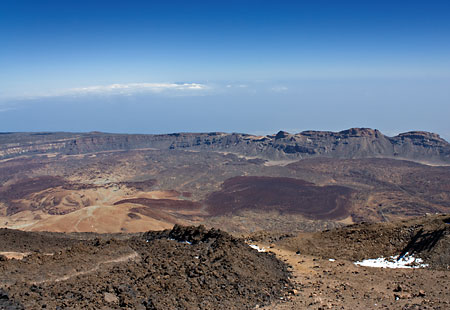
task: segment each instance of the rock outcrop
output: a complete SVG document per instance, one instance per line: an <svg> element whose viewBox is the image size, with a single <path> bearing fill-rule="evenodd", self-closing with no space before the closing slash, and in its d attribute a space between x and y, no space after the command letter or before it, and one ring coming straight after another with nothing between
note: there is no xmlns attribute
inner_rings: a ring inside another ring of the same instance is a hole
<svg viewBox="0 0 450 310"><path fill-rule="evenodd" d="M343 158L391 158L404 159L439 164L450 164L450 144L437 134L418 131L403 133L393 137L388 137L377 130L365 128L353 128L339 132L321 131L304 131L300 133L292 134L282 131L274 135L256 136L247 134L214 132L210 133L180 133L157 135L136 135L99 133L5 133L0 135L0 159L11 158L23 155L44 154L55 153L63 155L85 154L106 151L123 151L141 149L180 149L231 152L246 156L254 156L266 159L282 160L287 159L298 159L316 157Z"/></svg>

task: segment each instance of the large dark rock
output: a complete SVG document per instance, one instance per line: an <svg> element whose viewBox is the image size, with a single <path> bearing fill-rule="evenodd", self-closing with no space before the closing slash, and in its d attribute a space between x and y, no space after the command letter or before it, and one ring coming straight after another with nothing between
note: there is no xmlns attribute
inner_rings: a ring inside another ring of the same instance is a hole
<svg viewBox="0 0 450 310"><path fill-rule="evenodd" d="M3 310L23 310L24 308L19 304L10 299L8 295L4 290L0 289L0 309Z"/></svg>

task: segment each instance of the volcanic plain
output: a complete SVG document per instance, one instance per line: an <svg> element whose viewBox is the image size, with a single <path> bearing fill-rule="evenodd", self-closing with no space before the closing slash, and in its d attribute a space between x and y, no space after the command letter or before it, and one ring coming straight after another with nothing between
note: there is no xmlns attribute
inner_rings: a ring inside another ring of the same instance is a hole
<svg viewBox="0 0 450 310"><path fill-rule="evenodd" d="M218 133L196 134L141 135L47 133L7 133L0 135L0 225L1 251L0 307L7 309L204 309L328 309L447 309L449 304L449 225L450 201L450 145L436 134L414 131L389 138L375 129L354 128L339 132L305 132L294 134L283 132L266 136ZM384 269L356 266L354 261L413 254L424 261L427 267L416 269Z"/></svg>

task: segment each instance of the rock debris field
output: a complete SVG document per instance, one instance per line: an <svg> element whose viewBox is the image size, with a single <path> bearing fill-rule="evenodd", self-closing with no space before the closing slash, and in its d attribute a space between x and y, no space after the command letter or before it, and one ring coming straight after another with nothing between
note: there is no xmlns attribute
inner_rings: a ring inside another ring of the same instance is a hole
<svg viewBox="0 0 450 310"><path fill-rule="evenodd" d="M22 260L0 257L0 309L222 309L251 309L264 306L288 293L290 289L289 273L285 264L276 259L275 254L258 252L247 245L244 241L219 230L208 230L203 227L188 227L176 226L171 230L144 233L119 240L112 236L95 238L90 234L66 237L62 234L27 233L2 229L0 233L2 240L2 253L29 252Z"/></svg>

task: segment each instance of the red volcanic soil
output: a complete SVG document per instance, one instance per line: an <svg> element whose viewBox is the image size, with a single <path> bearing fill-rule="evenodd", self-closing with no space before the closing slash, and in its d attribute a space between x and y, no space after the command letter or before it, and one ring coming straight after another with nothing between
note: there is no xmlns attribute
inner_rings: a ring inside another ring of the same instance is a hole
<svg viewBox="0 0 450 310"><path fill-rule="evenodd" d="M192 197L192 193L190 192L182 192L182 196L186 198L191 198Z"/></svg>
<svg viewBox="0 0 450 310"><path fill-rule="evenodd" d="M128 187L130 187L140 191L149 191L153 186L157 184L157 180L153 179L147 179L149 180L139 181L133 181L121 182L118 184L124 185Z"/></svg>
<svg viewBox="0 0 450 310"><path fill-rule="evenodd" d="M23 179L3 189L2 190L0 198L7 199L21 199L30 194L52 188L64 185L66 183L62 178L50 176L42 176L40 177Z"/></svg>
<svg viewBox="0 0 450 310"><path fill-rule="evenodd" d="M129 199L124 199L114 203L116 205L127 203L138 204L146 206L152 208L157 209L174 211L189 210L195 210L200 208L200 204L196 202L185 200L161 199L137 198L133 198Z"/></svg>
<svg viewBox="0 0 450 310"><path fill-rule="evenodd" d="M235 213L245 209L250 210L270 211L274 210L284 213L291 213L300 214L308 218L315 219L331 219L344 218L348 216L351 204L350 199L353 190L349 188L341 186L317 186L313 184L299 179L275 177L264 177L251 176L247 177L236 177L226 180L222 185L222 189L209 195L206 201L209 213L213 216Z"/></svg>
<svg viewBox="0 0 450 310"><path fill-rule="evenodd" d="M64 178L52 176L38 176L40 177L28 178L24 178L13 184L6 186L0 186L0 202L6 202L8 206L7 211L7 215L12 215L19 212L27 210L31 210L36 207L22 202L18 201L18 200L26 198L32 194L51 189L60 187L60 188L68 190L80 190L98 187L95 185L89 184L75 183L65 180Z"/></svg>
<svg viewBox="0 0 450 310"><path fill-rule="evenodd" d="M19 203L15 203L14 200L21 199L33 193L45 190L51 188L62 186L66 184L66 183L62 178L50 176L42 176L40 177L23 179L16 183L5 187L0 187L0 201L6 202L10 203L7 209L7 214L10 215L29 209L29 206Z"/></svg>

